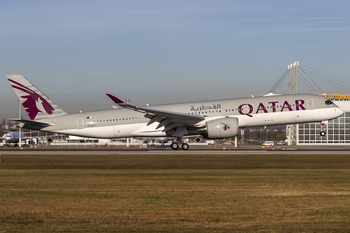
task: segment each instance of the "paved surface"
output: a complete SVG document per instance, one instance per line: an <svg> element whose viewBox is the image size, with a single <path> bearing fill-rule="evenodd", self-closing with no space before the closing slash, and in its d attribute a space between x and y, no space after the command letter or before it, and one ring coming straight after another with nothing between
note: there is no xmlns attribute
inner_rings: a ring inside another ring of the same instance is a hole
<svg viewBox="0 0 350 233"><path fill-rule="evenodd" d="M235 148L232 146L219 145L217 146L192 146L191 149L186 151L182 150L172 150L168 147L161 147L135 148L137 147L129 148L124 147L104 148L89 148L85 147L75 148L0 148L0 154L151 154L172 154L176 155L187 154L259 154L350 154L350 146L330 146L326 145L312 146L276 146L273 148L262 148L261 146L249 145L244 145L239 148Z"/></svg>

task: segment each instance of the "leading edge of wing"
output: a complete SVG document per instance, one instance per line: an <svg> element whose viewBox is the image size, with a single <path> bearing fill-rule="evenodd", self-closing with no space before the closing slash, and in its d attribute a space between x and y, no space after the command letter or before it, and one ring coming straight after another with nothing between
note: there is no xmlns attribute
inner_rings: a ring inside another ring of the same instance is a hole
<svg viewBox="0 0 350 233"><path fill-rule="evenodd" d="M165 117L170 118L185 120L190 120L201 121L205 119L203 116L197 115L191 115L183 113L178 112L174 112L154 109L142 107L137 107L126 103L121 100L113 95L107 93L106 95L115 103L124 108L126 108L135 111L147 114L151 114L153 116L146 116L147 118L151 118L156 115Z"/></svg>

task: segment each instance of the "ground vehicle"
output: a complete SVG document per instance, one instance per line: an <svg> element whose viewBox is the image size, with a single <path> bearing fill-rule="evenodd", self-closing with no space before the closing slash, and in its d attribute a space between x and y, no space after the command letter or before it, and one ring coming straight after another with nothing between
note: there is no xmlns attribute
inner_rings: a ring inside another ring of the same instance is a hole
<svg viewBox="0 0 350 233"><path fill-rule="evenodd" d="M266 146L273 146L274 145L274 141L266 141L261 145Z"/></svg>

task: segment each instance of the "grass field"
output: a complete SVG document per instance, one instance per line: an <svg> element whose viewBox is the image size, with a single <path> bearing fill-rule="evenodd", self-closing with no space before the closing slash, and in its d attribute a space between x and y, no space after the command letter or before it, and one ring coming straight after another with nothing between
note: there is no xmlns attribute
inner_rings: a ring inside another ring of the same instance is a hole
<svg viewBox="0 0 350 233"><path fill-rule="evenodd" d="M150 155L2 155L4 162L0 164L0 232L350 232L350 155L195 155Z"/></svg>

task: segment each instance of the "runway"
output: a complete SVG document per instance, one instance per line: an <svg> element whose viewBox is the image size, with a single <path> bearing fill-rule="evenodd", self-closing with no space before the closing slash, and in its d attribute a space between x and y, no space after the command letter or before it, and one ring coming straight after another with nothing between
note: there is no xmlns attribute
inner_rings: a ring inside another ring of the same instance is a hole
<svg viewBox="0 0 350 233"><path fill-rule="evenodd" d="M305 146L281 147L262 149L261 147L253 146L241 148L237 148L221 146L216 148L208 147L192 148L188 150L172 150L168 147L131 148L109 148L103 149L99 148L95 149L87 148L6 148L0 149L0 154L6 155L13 154L51 154L49 155L58 154L83 154L90 155L116 154L114 155L123 154L136 154L140 155L155 154L180 155L209 155L218 154L216 155L225 154L265 154L269 155L274 154L313 154L317 155L324 154L350 154L350 146Z"/></svg>

